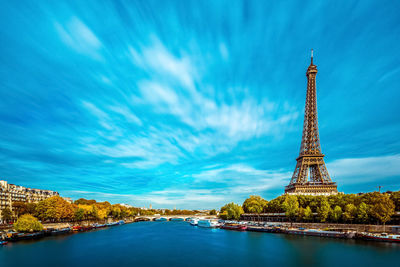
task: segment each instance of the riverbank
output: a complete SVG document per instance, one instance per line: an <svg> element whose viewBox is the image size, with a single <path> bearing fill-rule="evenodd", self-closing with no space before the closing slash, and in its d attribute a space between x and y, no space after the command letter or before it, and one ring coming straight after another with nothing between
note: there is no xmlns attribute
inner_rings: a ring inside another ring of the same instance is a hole
<svg viewBox="0 0 400 267"><path fill-rule="evenodd" d="M281 234L306 236L335 238L348 239L358 239L372 241L391 242L400 244L400 235L395 233L361 231L365 228L354 229L347 227L343 227L343 225L335 225L335 227L329 227L331 224L298 224L296 225L288 223L261 223L238 221L224 221L219 224L217 224L213 227L221 228L226 230L243 231L257 232ZM193 226L197 226L197 222L189 223ZM212 228L212 226L208 226L208 228Z"/></svg>
<svg viewBox="0 0 400 267"><path fill-rule="evenodd" d="M400 230L400 226L396 225L387 225L385 226L381 225L359 224L345 224L323 223L296 223L282 222L272 223L270 224L279 224L285 227L303 228L314 229L321 229L319 230L329 229L337 231L348 231L365 232L382 233L387 232L392 233L396 233Z"/></svg>

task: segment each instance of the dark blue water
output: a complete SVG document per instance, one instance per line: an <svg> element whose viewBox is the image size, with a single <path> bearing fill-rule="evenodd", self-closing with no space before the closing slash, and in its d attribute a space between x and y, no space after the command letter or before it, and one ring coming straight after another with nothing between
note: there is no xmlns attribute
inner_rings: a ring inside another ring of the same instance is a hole
<svg viewBox="0 0 400 267"><path fill-rule="evenodd" d="M88 232L47 238L36 241L27 241L12 243L0 248L0 266L133 266L139 266L143 265L152 266L226 266L324 266L400 266L400 244L381 243L312 237L303 237L278 234L229 231L220 229L207 229L190 226L187 222L141 222Z"/></svg>

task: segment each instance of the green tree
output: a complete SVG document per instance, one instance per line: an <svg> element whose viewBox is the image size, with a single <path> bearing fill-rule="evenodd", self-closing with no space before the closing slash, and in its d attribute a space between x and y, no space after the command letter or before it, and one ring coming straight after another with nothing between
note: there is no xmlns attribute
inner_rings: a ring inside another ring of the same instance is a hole
<svg viewBox="0 0 400 267"><path fill-rule="evenodd" d="M298 213L299 209L299 205L298 200L296 195L293 195L287 194L283 203L283 208L285 212L286 215L291 223L291 225L294 218L295 218Z"/></svg>
<svg viewBox="0 0 400 267"><path fill-rule="evenodd" d="M212 209L209 213L209 215L216 215L217 213L218 212L214 209Z"/></svg>
<svg viewBox="0 0 400 267"><path fill-rule="evenodd" d="M1 211L2 218L3 222L8 222L12 220L12 210L11 212L10 208L7 207L2 210Z"/></svg>
<svg viewBox="0 0 400 267"><path fill-rule="evenodd" d="M395 210L395 206L393 202L390 198L388 194L378 194L380 195L375 195L373 199L373 204L371 207L370 211L371 215L379 221L385 226L385 223L390 220L392 215L393 215Z"/></svg>
<svg viewBox="0 0 400 267"><path fill-rule="evenodd" d="M92 205L97 203L96 200L89 200L82 198L79 199L75 201L74 200L74 204L79 205Z"/></svg>
<svg viewBox="0 0 400 267"><path fill-rule="evenodd" d="M43 230L43 226L42 225L38 220L38 219L29 214L25 214L21 216L20 216L17 221L14 225L14 230L18 232L26 232L39 231Z"/></svg>
<svg viewBox="0 0 400 267"><path fill-rule="evenodd" d="M332 210L331 211L331 217L334 222L337 222L341 219L342 215L342 210L340 206L334 206L336 207Z"/></svg>
<svg viewBox="0 0 400 267"><path fill-rule="evenodd" d="M259 196L255 195L251 195L250 197L245 200L242 206L245 213L262 213L265 208L266 207L268 202L266 200Z"/></svg>
<svg viewBox="0 0 400 267"><path fill-rule="evenodd" d="M77 208L74 213L74 220L76 221L80 221L84 220L85 216L85 210L82 208Z"/></svg>
<svg viewBox="0 0 400 267"><path fill-rule="evenodd" d="M231 220L231 219L235 220L239 220L240 219L240 215L244 213L243 208L239 205L236 204L232 202L232 203L227 204L221 208L221 213L219 214L223 216L220 217L223 218L226 216L225 220L226 219Z"/></svg>
<svg viewBox="0 0 400 267"><path fill-rule="evenodd" d="M311 209L308 205L304 210L304 211L302 219L306 221L311 221L313 218L313 214Z"/></svg>
<svg viewBox="0 0 400 267"><path fill-rule="evenodd" d="M345 210L343 214L343 217L346 222L350 222L352 223L354 219L357 215L357 210L356 206L350 203L345 206Z"/></svg>
<svg viewBox="0 0 400 267"><path fill-rule="evenodd" d="M362 201L357 210L357 220L362 223L366 223L369 219L369 208L367 204L363 202Z"/></svg>
<svg viewBox="0 0 400 267"><path fill-rule="evenodd" d="M326 222L327 219L330 213L331 209L331 208L326 198L324 196L321 201L319 207L318 206L317 211L320 222Z"/></svg>
<svg viewBox="0 0 400 267"><path fill-rule="evenodd" d="M268 202L266 209L266 212L279 213L284 212L283 203L284 199L285 200L284 196L280 196Z"/></svg>
<svg viewBox="0 0 400 267"><path fill-rule="evenodd" d="M390 199L392 200L395 205L395 211L400 211L400 191L395 191L397 192L392 192L390 195Z"/></svg>

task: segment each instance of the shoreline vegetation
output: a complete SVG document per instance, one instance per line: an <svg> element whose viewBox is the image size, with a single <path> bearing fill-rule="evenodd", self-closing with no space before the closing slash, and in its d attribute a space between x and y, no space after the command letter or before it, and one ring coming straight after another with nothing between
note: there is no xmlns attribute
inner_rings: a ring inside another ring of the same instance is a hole
<svg viewBox="0 0 400 267"><path fill-rule="evenodd" d="M165 215L195 215L201 211L195 210L143 209L135 207L129 207L119 204L111 204L107 201L101 202L94 200L89 200L81 198L71 203L59 196L54 196L36 203L14 202L12 205L12 211L7 208L2 211L3 220L7 229L11 225L18 232L30 232L41 231L43 227L42 223L68 223L79 224L106 223L110 221L127 220L132 222L136 216L150 216L158 214Z"/></svg>
<svg viewBox="0 0 400 267"><path fill-rule="evenodd" d="M263 231L270 231L269 226L260 219L256 222L247 222L243 215L283 214L288 221L279 223L289 230L295 225L300 229L307 225L306 228L332 231L339 229L354 229L358 232L366 232L366 229L374 229L370 226L379 224L384 227L375 227L375 232L385 232L385 224L390 221L393 215L400 210L400 191L383 193L375 192L360 194L340 194L328 196L283 195L268 201L259 196L253 195L246 199L241 206L232 202L221 207L219 214L216 210L212 210L200 216L217 216L224 221L233 220L240 224L250 224L254 223L261 227ZM143 209L105 202L98 202L94 200L79 199L71 203L58 196L54 196L36 203L13 203L13 212L9 214L3 214L3 218L15 223L4 228L11 228L15 231L7 230L10 234L38 238L43 236L76 231L84 231L138 221L147 216L155 217L160 216L192 216L197 215L201 212L197 210L171 210Z"/></svg>
<svg viewBox="0 0 400 267"><path fill-rule="evenodd" d="M325 223L366 224L380 224L384 225L390 221L395 213L400 211L400 191L382 193L378 192L373 192L361 194L348 194L340 193L336 195L326 196L295 195L285 194L268 201L257 195L253 195L246 199L241 206L232 202L225 205L220 209L220 218L230 220L239 220L243 214L284 213L290 223L296 222L303 223Z"/></svg>

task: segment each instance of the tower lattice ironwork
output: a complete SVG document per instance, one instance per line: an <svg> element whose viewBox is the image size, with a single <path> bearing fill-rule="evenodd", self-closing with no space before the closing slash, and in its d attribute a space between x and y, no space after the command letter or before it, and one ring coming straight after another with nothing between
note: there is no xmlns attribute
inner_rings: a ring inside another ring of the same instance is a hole
<svg viewBox="0 0 400 267"><path fill-rule="evenodd" d="M307 80L307 89L303 130L300 152L294 172L289 185L285 187L285 193L300 194L324 195L337 194L337 184L331 180L323 159L324 155L321 150L318 127L317 108L316 82L317 66L313 64L313 52L311 49L311 63L306 72Z"/></svg>

